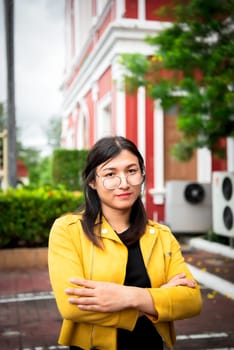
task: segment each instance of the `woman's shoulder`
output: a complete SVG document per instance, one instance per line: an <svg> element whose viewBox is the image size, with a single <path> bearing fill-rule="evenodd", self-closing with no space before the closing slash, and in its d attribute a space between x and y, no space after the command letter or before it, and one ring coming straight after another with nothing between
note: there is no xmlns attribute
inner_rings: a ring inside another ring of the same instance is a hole
<svg viewBox="0 0 234 350"><path fill-rule="evenodd" d="M157 222L152 220L148 220L148 222L147 226L149 227L153 227L158 231L156 232L161 232L165 233L172 234L170 228L165 224Z"/></svg>
<svg viewBox="0 0 234 350"><path fill-rule="evenodd" d="M179 244L178 240L177 239L171 230L170 227L165 224L156 222L156 221L149 220L148 225L152 225L157 233L157 236L158 240L162 243L166 250L173 246L174 248L178 248Z"/></svg>
<svg viewBox="0 0 234 350"><path fill-rule="evenodd" d="M77 222L82 220L82 213L80 212L77 213L73 212L68 212L70 213L66 213L57 218L56 217L55 223L57 224L69 226L69 225L76 224Z"/></svg>

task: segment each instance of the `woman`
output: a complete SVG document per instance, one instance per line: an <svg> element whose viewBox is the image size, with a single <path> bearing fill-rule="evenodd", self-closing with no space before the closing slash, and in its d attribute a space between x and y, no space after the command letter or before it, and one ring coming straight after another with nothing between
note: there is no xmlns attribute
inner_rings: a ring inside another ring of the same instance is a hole
<svg viewBox="0 0 234 350"><path fill-rule="evenodd" d="M175 338L173 324L174 320L196 316L201 311L201 298L200 291L182 257L179 244L168 228L148 219L141 198L141 192L145 177L144 161L136 146L129 140L117 136L101 138L93 147L89 153L86 167L83 174L85 203L82 212L66 215L57 219L52 227L49 240L49 273L58 308L63 318L63 323L60 334L59 343L70 346L71 350L75 349L124 350L149 349L162 350L164 342L169 349L173 349Z"/></svg>

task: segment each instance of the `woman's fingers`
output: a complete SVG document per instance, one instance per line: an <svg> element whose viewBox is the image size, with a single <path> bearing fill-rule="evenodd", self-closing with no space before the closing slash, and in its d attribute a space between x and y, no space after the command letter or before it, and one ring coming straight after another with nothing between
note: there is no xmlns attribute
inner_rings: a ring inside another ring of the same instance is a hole
<svg viewBox="0 0 234 350"><path fill-rule="evenodd" d="M94 288L96 287L98 283L97 281L82 279L77 278L73 277L70 280L71 283L76 285L78 286L82 286L88 288Z"/></svg>
<svg viewBox="0 0 234 350"><path fill-rule="evenodd" d="M65 289L65 293L69 296L68 300L71 304L75 304L83 310L93 310L94 307L96 311L107 312L118 311L127 307L132 303L133 292L129 287L114 283L98 281L94 281L73 278L69 281L78 286Z"/></svg>
<svg viewBox="0 0 234 350"><path fill-rule="evenodd" d="M180 273L182 274L179 274L170 279L167 283L161 286L165 288L165 287L180 286L187 286L191 288L194 288L196 286L196 282L192 279L190 279L186 278L186 274L184 273Z"/></svg>

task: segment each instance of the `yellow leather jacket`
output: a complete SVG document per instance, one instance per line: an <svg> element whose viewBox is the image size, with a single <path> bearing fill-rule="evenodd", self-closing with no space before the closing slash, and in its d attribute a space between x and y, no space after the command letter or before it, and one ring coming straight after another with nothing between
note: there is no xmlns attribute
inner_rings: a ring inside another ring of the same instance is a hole
<svg viewBox="0 0 234 350"><path fill-rule="evenodd" d="M81 223L81 216L77 214L68 214L55 220L50 233L48 260L50 278L57 305L63 319L59 340L60 345L75 345L87 350L94 348L101 350L116 350L116 334L117 328L132 330L136 323L139 314L138 310L130 309L109 313L101 313L81 310L68 302L68 296L64 293L65 289L73 285L68 281L72 277L77 277L102 281L107 281L122 284L124 283L127 260L127 249L103 216L102 220L101 233L104 249L97 248L85 235ZM149 220L144 234L139 241L144 261L152 286L149 290L158 314L158 318L147 315L152 321L164 340L168 348L172 350L175 342L175 334L173 324L174 320L192 317L200 313L202 303L199 287L191 288L183 286L163 288L159 288L178 273L185 272L188 278L193 278L182 256L179 244L168 227Z"/></svg>

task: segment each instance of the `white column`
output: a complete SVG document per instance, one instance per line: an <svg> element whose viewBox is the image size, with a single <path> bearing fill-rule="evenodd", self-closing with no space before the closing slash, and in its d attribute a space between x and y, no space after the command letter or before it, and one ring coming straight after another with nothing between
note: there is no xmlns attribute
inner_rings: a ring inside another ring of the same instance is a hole
<svg viewBox="0 0 234 350"><path fill-rule="evenodd" d="M208 148L200 148L198 149L197 150L197 178L198 182L205 183L209 183L211 182L212 164L211 152L210 151Z"/></svg>
<svg viewBox="0 0 234 350"><path fill-rule="evenodd" d="M117 1L116 2L116 15L117 19L122 18L125 12L125 0L119 0Z"/></svg>
<svg viewBox="0 0 234 350"><path fill-rule="evenodd" d="M116 118L115 123L116 135L124 136L125 138L126 134L126 107L125 92L123 88L123 84L122 78L123 80L123 75L122 71L123 69L118 62L119 56L117 56L114 60L112 64L112 78L115 83L116 87L116 99L115 104L116 108L115 113Z"/></svg>
<svg viewBox="0 0 234 350"><path fill-rule="evenodd" d="M93 108L94 114L93 118L94 122L93 129L94 127L94 139L95 137L94 143L97 139L97 108L98 92L98 86L97 82L94 82L92 88L92 94ZM89 138L89 142L90 144L90 140Z"/></svg>
<svg viewBox="0 0 234 350"><path fill-rule="evenodd" d="M97 133L97 137L98 139L102 137L111 135L112 129L110 108L112 100L111 92L108 92L102 99L98 101L97 106L97 127L96 129Z"/></svg>
<svg viewBox="0 0 234 350"><path fill-rule="evenodd" d="M164 178L164 113L161 104L161 102L158 98L155 102L154 119L155 130L154 131L154 155L155 153L154 162L154 188L150 189L150 193L153 197L154 204L164 204L165 193Z"/></svg>
<svg viewBox="0 0 234 350"><path fill-rule="evenodd" d="M145 89L144 87L140 87L138 90L137 102L138 104L137 108L138 114L138 133L137 137L138 141L138 148L144 159L145 159L145 140L146 136L145 129L145 122L146 118L145 113Z"/></svg>
<svg viewBox="0 0 234 350"><path fill-rule="evenodd" d="M89 116L89 112L87 104L85 100L85 99L82 98L79 104L80 104L79 122L78 125L78 141L77 146L78 144L78 149L82 149L88 146L87 144L87 140L88 136L87 134L89 129L89 120L90 120ZM85 125L86 127L86 128L84 127Z"/></svg>
<svg viewBox="0 0 234 350"><path fill-rule="evenodd" d="M234 170L234 137L228 137L227 140L227 170L231 172L233 172Z"/></svg>
<svg viewBox="0 0 234 350"><path fill-rule="evenodd" d="M126 105L125 94L124 92L117 89L116 94L116 133L117 135L126 136L126 111L125 107Z"/></svg>
<svg viewBox="0 0 234 350"><path fill-rule="evenodd" d="M139 10L138 15L138 19L143 20L145 20L145 0L138 0L138 8Z"/></svg>

